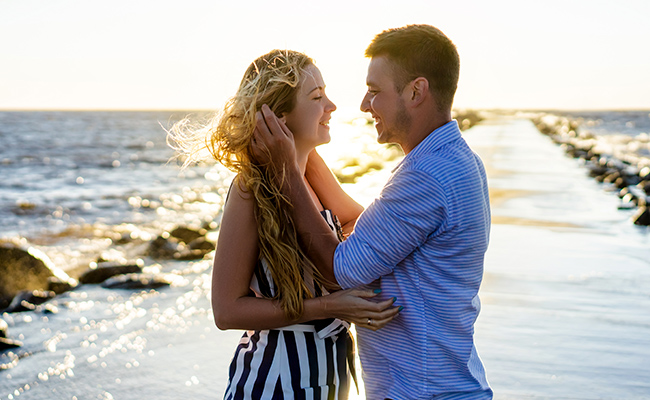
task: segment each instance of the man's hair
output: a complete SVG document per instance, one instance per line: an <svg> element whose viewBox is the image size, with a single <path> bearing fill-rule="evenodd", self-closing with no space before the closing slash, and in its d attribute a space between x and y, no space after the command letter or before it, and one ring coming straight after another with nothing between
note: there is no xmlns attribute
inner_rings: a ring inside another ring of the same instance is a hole
<svg viewBox="0 0 650 400"><path fill-rule="evenodd" d="M382 32L375 37L365 52L366 57L386 56L393 65L393 77L397 90L400 94L407 84L416 78L423 77L428 80L431 92L436 98L440 111L446 111L451 109L458 82L460 66L460 59L455 45L438 29L432 26L424 24L420 25L409 25L404 27L391 29Z"/></svg>

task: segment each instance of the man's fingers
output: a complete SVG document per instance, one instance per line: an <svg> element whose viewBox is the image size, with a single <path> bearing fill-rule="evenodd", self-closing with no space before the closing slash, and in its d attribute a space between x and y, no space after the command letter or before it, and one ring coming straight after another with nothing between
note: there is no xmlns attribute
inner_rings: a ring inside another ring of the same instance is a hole
<svg viewBox="0 0 650 400"><path fill-rule="evenodd" d="M268 128L269 133L272 135L279 135L283 134L287 135L285 131L281 125L281 122L268 106L265 104L261 106L261 111L263 115L263 118Z"/></svg>
<svg viewBox="0 0 650 400"><path fill-rule="evenodd" d="M256 111L256 125L255 138L258 140L262 139L265 135L270 135L272 134L268 126L264 115L263 112L258 111L257 113Z"/></svg>

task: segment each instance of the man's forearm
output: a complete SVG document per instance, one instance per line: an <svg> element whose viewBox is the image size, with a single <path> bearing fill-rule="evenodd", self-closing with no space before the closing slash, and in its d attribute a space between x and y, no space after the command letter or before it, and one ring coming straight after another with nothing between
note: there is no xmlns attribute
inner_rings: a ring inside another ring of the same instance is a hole
<svg viewBox="0 0 650 400"><path fill-rule="evenodd" d="M297 168L289 168L286 176L287 180L282 189L283 193L289 197L293 206L292 215L299 239L307 255L315 265L328 283L338 286L333 269L333 260L338 241L314 204L303 180L303 176Z"/></svg>

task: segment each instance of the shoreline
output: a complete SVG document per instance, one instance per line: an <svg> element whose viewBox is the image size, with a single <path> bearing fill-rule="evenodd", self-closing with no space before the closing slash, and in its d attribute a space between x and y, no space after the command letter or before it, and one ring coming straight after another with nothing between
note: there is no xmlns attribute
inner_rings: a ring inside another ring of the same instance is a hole
<svg viewBox="0 0 650 400"><path fill-rule="evenodd" d="M531 121L506 118L477 126L463 135L482 158L488 171L493 220L490 244L486 255L484 279L479 293L483 307L475 326L475 341L497 400L542 399L635 399L648 397L650 369L650 339L647 334L650 320L650 229L632 224L632 210L618 210L619 198L589 177L587 169L577 160L566 156L562 149L537 130Z"/></svg>
<svg viewBox="0 0 650 400"><path fill-rule="evenodd" d="M649 393L650 317L650 229L631 224L632 210L618 210L619 198L589 177L583 163L568 156L527 119L497 117L483 121L462 133L470 146L482 156L488 174L493 222L481 291L482 309L475 327L476 342L497 400L534 399L637 399ZM53 298L49 303L60 310L53 314L45 311L6 314L9 336L24 341L24 348L16 353L19 358L1 359L8 367L0 384L0 392L24 389L26 397L46 397L52 393L90 397L108 393L120 399L138 387L149 395L206 397L224 390L230 357L242 332L217 330L210 312L210 255L195 261L163 260L157 267L162 273L180 275L184 279L176 284L156 290L105 289L92 283ZM386 181L397 159L358 178L357 184L344 186L361 204L369 204ZM117 242L125 232L142 239L144 230L111 230ZM82 231L67 238L76 241L85 240ZM175 368L161 369L159 365L179 365ZM159 226L150 239L154 239L164 226ZM165 381L165 394L156 384ZM140 242L129 244L138 249ZM353 390L351 399L359 398Z"/></svg>

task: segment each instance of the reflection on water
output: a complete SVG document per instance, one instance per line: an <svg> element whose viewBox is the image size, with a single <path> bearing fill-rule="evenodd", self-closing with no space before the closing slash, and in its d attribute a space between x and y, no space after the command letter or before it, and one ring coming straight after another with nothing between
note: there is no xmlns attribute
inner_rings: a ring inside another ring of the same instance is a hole
<svg viewBox="0 0 650 400"><path fill-rule="evenodd" d="M222 205L232 174L218 166L202 165L180 172L176 164L167 162L173 154L165 143L165 134L158 121L167 127L177 113L0 113L0 176L0 236L26 246L30 245L46 253L53 263L73 275L99 259L121 262L141 258L146 273L166 273L174 284L157 290L126 290L106 289L96 285L85 285L52 299L42 311L4 314L10 337L24 342L22 347L0 354L0 399L37 399L218 398L225 389L228 363L241 334L237 331L220 332L213 324L209 298L211 254L196 262L166 261L157 263L142 254L148 243L163 231L179 225L207 225L211 230L207 237L215 242ZM376 131L364 118L353 122L331 121L332 142L318 149L340 178L357 184L344 186L365 206L375 197L401 155L397 149L376 144ZM562 184L582 192L593 189L583 172L564 172L560 180L548 174L563 165L535 164L547 154L545 144L538 145L535 153L515 154L519 158L508 160L495 158L494 165L524 170L539 166L535 179L504 176L502 183L517 184L520 189L540 190ZM539 196L527 202L511 199L502 215L509 217L522 210L538 212L538 219L559 220L587 226L593 215L589 199L579 211L570 207L574 199L558 193L547 197ZM587 273L572 277L571 283L585 289L595 285L601 290L612 276ZM632 284L626 287L636 296L648 292ZM612 237L625 230L607 221ZM640 119L626 129L644 129ZM642 149L647 141L635 139Z"/></svg>
<svg viewBox="0 0 650 400"><path fill-rule="evenodd" d="M174 282L170 287L147 291L111 290L95 285L83 285L50 301L46 311L4 314L10 337L23 342L23 347L0 354L0 399L76 398L81 399L159 398L164 399L219 397L225 388L228 363L241 334L237 331L220 332L214 327L209 300L211 253L199 262L166 261L157 263L143 255L148 243L163 231L181 225L209 225L208 240L215 241L220 214L232 174L219 166L199 165L181 172L175 163L167 164L173 153L165 144L165 133L158 122L174 121L170 113L75 113L40 112L36 113L0 113L0 137L5 145L0 150L0 236L17 244L41 250L58 266L75 276L100 260L123 262L139 259L145 273L163 273ZM355 125L332 121L332 144L320 147L323 157L337 169L354 178L373 168L382 169L380 163L364 153L378 155L389 164L395 158L374 141L374 128L364 120ZM360 186L370 196L367 182Z"/></svg>

